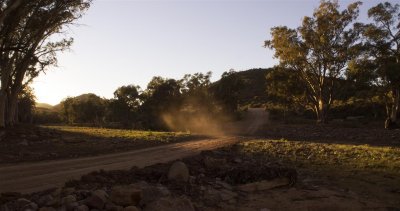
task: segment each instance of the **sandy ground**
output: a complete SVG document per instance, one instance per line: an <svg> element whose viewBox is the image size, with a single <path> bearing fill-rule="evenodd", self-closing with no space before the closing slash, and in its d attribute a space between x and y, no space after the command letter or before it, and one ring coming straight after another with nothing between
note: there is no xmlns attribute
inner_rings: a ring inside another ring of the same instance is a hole
<svg viewBox="0 0 400 211"><path fill-rule="evenodd" d="M158 163L166 162L199 153L204 150L210 150L233 144L239 140L236 138L220 138L216 139L200 140L154 147L145 149L113 154L84 158L62 160L13 165L0 165L0 192L16 191L24 193L38 191L54 187L61 187L67 181L71 179L77 179L82 175L100 169L107 170L124 169L128 169L133 166L142 167Z"/></svg>

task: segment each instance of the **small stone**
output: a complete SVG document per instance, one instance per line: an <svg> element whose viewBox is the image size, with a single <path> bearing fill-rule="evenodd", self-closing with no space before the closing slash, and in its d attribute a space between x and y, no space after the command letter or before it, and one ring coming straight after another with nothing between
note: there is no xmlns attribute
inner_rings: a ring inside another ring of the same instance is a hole
<svg viewBox="0 0 400 211"><path fill-rule="evenodd" d="M110 200L117 205L123 206L138 205L141 199L141 190L136 188L132 186L116 186L112 188L110 195Z"/></svg>
<svg viewBox="0 0 400 211"><path fill-rule="evenodd" d="M227 183L225 182L220 181L216 181L216 184L226 189L231 190L233 189L233 187Z"/></svg>
<svg viewBox="0 0 400 211"><path fill-rule="evenodd" d="M42 207L38 210L41 211L56 211L56 209L52 207Z"/></svg>
<svg viewBox="0 0 400 211"><path fill-rule="evenodd" d="M62 190L60 188L56 188L51 194L51 196L55 197L59 197L61 194ZM73 191L72 192L75 190L73 189L72 188ZM68 193L67 195L69 195Z"/></svg>
<svg viewBox="0 0 400 211"><path fill-rule="evenodd" d="M129 206L127 207L126 207L122 210L125 211L141 211L135 206Z"/></svg>
<svg viewBox="0 0 400 211"><path fill-rule="evenodd" d="M181 161L175 161L171 166L168 172L168 179L170 180L174 180L187 182L189 178L189 171L186 165L186 164Z"/></svg>
<svg viewBox="0 0 400 211"><path fill-rule="evenodd" d="M267 190L278 187L284 186L289 184L291 182L286 178L276 178L278 179L269 180L265 180L257 182L249 183L237 186L237 189L241 191L247 192L251 192Z"/></svg>
<svg viewBox="0 0 400 211"><path fill-rule="evenodd" d="M62 204L65 205L72 203L77 201L75 196L71 195L69 195L67 196L62 198L61 201Z"/></svg>
<svg viewBox="0 0 400 211"><path fill-rule="evenodd" d="M29 199L21 198L16 201L16 205L18 208L18 210L37 210L38 208L37 204L28 200Z"/></svg>
<svg viewBox="0 0 400 211"><path fill-rule="evenodd" d="M25 146L29 146L29 142L25 139L24 139L18 143L20 144L18 145Z"/></svg>
<svg viewBox="0 0 400 211"><path fill-rule="evenodd" d="M50 195L45 195L43 196L42 196L38 199L37 204L42 207L45 206L50 205L50 201L51 202L55 199Z"/></svg>
<svg viewBox="0 0 400 211"><path fill-rule="evenodd" d="M203 201L207 206L215 206L222 200L221 197L220 193L217 190L213 189L208 189L204 192Z"/></svg>
<svg viewBox="0 0 400 211"><path fill-rule="evenodd" d="M194 176L189 176L189 183L191 184L195 183L196 179L196 177Z"/></svg>
<svg viewBox="0 0 400 211"><path fill-rule="evenodd" d="M76 207L77 208L79 206L78 202L74 202L70 203L66 205L65 206L68 211L74 211Z"/></svg>
<svg viewBox="0 0 400 211"><path fill-rule="evenodd" d="M152 186L142 189L141 199L140 204L147 204L150 202L152 202L160 198L168 196L171 194L169 190L165 187L161 185L159 185L154 187Z"/></svg>
<svg viewBox="0 0 400 211"><path fill-rule="evenodd" d="M46 206L57 207L61 205L61 203L60 198L53 198L52 200L48 201L47 202L45 205Z"/></svg>
<svg viewBox="0 0 400 211"><path fill-rule="evenodd" d="M89 210L88 206L84 205L80 205L76 207L75 207L74 211L89 211Z"/></svg>
<svg viewBox="0 0 400 211"><path fill-rule="evenodd" d="M24 206L32 202L25 198L20 198L17 200L17 204L20 205Z"/></svg>
<svg viewBox="0 0 400 211"><path fill-rule="evenodd" d="M122 211L124 208L121 206L116 205L112 204L106 204L104 209L107 211Z"/></svg>
<svg viewBox="0 0 400 211"><path fill-rule="evenodd" d="M73 194L75 192L75 188L65 188L60 191L62 195L66 196L69 195Z"/></svg>
<svg viewBox="0 0 400 211"><path fill-rule="evenodd" d="M220 198L224 201L228 201L237 197L238 195L237 193L227 190L222 190L219 192Z"/></svg>
<svg viewBox="0 0 400 211"><path fill-rule="evenodd" d="M164 197L145 206L144 211L153 211L157 210L168 211L175 211L179 210L186 211L195 211L195 210L192 203L188 198L184 197L175 198L169 197Z"/></svg>
<svg viewBox="0 0 400 211"><path fill-rule="evenodd" d="M238 158L235 158L234 161L236 163L242 163L242 159Z"/></svg>
<svg viewBox="0 0 400 211"><path fill-rule="evenodd" d="M0 141L4 139L6 134L6 131L4 130L0 130Z"/></svg>
<svg viewBox="0 0 400 211"><path fill-rule="evenodd" d="M221 159L209 157L207 157L209 156L205 157L203 163L204 161L204 164L207 169L219 169L225 166L226 166L226 162L227 162L225 158L221 158Z"/></svg>
<svg viewBox="0 0 400 211"><path fill-rule="evenodd" d="M36 203L32 202L27 205L23 207L23 210L28 211L26 210L32 211L36 211L38 209L38 205Z"/></svg>

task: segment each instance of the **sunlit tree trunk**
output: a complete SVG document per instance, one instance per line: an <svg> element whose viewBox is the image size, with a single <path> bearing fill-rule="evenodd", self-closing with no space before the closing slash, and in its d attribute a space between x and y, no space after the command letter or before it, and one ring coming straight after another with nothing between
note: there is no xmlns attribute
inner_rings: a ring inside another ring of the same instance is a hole
<svg viewBox="0 0 400 211"><path fill-rule="evenodd" d="M322 100L321 99L318 101L318 105L315 105L315 107L317 118L317 123L320 124L325 124L327 121L327 117L326 119L327 113L327 108L326 103Z"/></svg>

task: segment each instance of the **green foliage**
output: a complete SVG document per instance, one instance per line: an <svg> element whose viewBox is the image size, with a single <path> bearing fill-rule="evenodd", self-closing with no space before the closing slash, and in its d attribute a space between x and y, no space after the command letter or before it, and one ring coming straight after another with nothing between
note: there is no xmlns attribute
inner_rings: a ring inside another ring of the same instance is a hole
<svg viewBox="0 0 400 211"><path fill-rule="evenodd" d="M209 88L214 98L217 102L223 109L226 113L233 114L238 111L239 99L239 92L243 89L244 85L244 80L233 70L223 73L220 80L216 83L215 83Z"/></svg>
<svg viewBox="0 0 400 211"><path fill-rule="evenodd" d="M266 90L271 104L274 104L276 106L281 106L283 111L288 110L300 112L306 110L308 104L306 94L305 84L298 78L294 71L291 71L281 67L277 67L268 72L266 76L267 83Z"/></svg>
<svg viewBox="0 0 400 211"><path fill-rule="evenodd" d="M201 73L189 74L184 75L183 79L179 81L182 87L181 91L182 93L182 99L181 104L176 111L186 113L183 115L190 115L198 112L203 113L207 113L211 114L216 112L215 102L212 95L210 91L211 82L210 80L212 73L208 72L205 74Z"/></svg>
<svg viewBox="0 0 400 211"><path fill-rule="evenodd" d="M32 89L28 86L26 86L20 93L18 97L18 118L20 122L25 123L31 123L32 121L35 110L35 100L36 100Z"/></svg>
<svg viewBox="0 0 400 211"><path fill-rule="evenodd" d="M62 123L63 121L59 111L49 108L37 107L35 110L33 118L33 123L40 124L55 124Z"/></svg>
<svg viewBox="0 0 400 211"><path fill-rule="evenodd" d="M0 127L11 126L18 122L17 113L17 106L18 96L23 88L49 66L53 66L57 64L57 53L69 49L72 43L73 39L64 37L66 33L65 28L81 17L84 12L89 8L92 0L74 0L60 1L38 0L7 0L1 1L0 10L0 69L1 80L0 93Z"/></svg>
<svg viewBox="0 0 400 211"><path fill-rule="evenodd" d="M65 120L69 123L91 123L97 125L102 124L104 115L106 110L106 100L99 97L94 94L85 94L72 98L68 98L61 102L62 108L62 114Z"/></svg>
<svg viewBox="0 0 400 211"><path fill-rule="evenodd" d="M133 122L135 122L135 116L139 107L141 103L140 96L140 86L129 85L127 86L123 86L118 88L114 93L114 99L109 99L105 116L105 120L108 122L117 122L121 123L125 127L132 127Z"/></svg>
<svg viewBox="0 0 400 211"><path fill-rule="evenodd" d="M133 109L139 106L140 102L139 100L140 88L139 86L129 85L127 86L122 86L117 89L114 93L114 98L122 102L126 103L129 108Z"/></svg>
<svg viewBox="0 0 400 211"><path fill-rule="evenodd" d="M387 116L394 122L397 120L400 97L400 50L399 43L400 23L400 6L397 4L392 4L388 2L380 3L368 10L368 15L374 22L370 24L358 24L363 36L363 46L358 50L360 56L352 61L350 68L354 80L372 84L375 94L382 96L386 105Z"/></svg>
<svg viewBox="0 0 400 211"><path fill-rule="evenodd" d="M141 125L145 128L152 129L165 129L167 128L161 117L163 113L172 109L177 109L181 103L182 98L181 89L181 85L179 81L172 79L165 79L161 77L154 77L149 83L147 89L143 93L141 98L142 98L143 103L139 109L140 117L139 117Z"/></svg>

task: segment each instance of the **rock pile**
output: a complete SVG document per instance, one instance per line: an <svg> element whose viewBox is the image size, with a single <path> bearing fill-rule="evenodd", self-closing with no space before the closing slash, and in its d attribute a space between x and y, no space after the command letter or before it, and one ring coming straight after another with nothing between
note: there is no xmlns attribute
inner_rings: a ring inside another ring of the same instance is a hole
<svg viewBox="0 0 400 211"><path fill-rule="evenodd" d="M231 149L224 150L203 152L200 155L165 164L158 164L140 169L136 168L126 171L97 171L84 176L79 180L70 181L61 189L54 189L28 195L24 195L16 193L3 193L0 198L0 211L96 211L100 210L113 211L161 210L183 210L187 211L196 210L206 210L213 208L228 210L233 210L245 199L249 193L266 190L278 187L293 185L296 181L297 172L293 169L276 166L260 158L242 156L238 157Z"/></svg>
<svg viewBox="0 0 400 211"><path fill-rule="evenodd" d="M111 189L99 189L91 191L85 190L77 190L73 188L56 189L34 194L25 198L19 198L3 204L0 208L1 211L96 211L100 210L115 211L128 211L149 210L181 210L194 211L194 206L189 198L182 196L178 197L172 195L168 189L161 185L153 185L143 182L123 186L116 186ZM10 194L3 193L3 197L7 195L10 197ZM14 196L22 197L22 195L16 195Z"/></svg>

